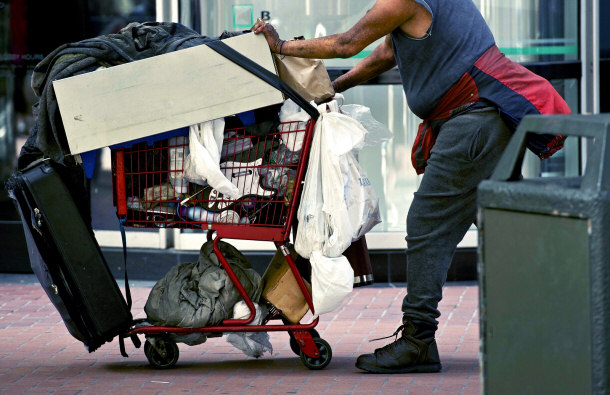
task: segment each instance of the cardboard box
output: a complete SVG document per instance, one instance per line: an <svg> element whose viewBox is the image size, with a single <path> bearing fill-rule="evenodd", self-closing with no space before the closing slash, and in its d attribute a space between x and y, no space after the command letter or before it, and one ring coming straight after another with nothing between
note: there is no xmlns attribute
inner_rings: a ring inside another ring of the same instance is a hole
<svg viewBox="0 0 610 395"><path fill-rule="evenodd" d="M277 251L270 263L263 276L263 288L262 297L268 301L274 306L280 310L285 318L292 323L298 323L309 309L305 298L285 258L281 252ZM292 258L296 259L297 255L292 245L288 245ZM308 282L304 281L308 290L311 294L311 288Z"/></svg>
<svg viewBox="0 0 610 395"><path fill-rule="evenodd" d="M283 93L205 45L201 45L157 56L55 81L53 85L71 154L76 154L234 114L283 102ZM244 34L223 40L228 45L268 70L277 73L267 42L263 35Z"/></svg>

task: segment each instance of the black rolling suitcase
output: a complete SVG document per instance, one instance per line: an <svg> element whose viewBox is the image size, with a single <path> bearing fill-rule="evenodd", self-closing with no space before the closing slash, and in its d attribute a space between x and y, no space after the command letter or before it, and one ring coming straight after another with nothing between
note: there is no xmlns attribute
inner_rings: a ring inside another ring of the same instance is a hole
<svg viewBox="0 0 610 395"><path fill-rule="evenodd" d="M91 352L129 329L133 322L130 309L107 265L91 229L88 225L71 192L71 186L67 185L59 172L63 167L46 160L33 164L13 176L9 182L8 188L17 205L22 218L32 268L50 299L59 312L68 330L74 337L83 342L87 350ZM124 355L123 343L121 337L121 350Z"/></svg>

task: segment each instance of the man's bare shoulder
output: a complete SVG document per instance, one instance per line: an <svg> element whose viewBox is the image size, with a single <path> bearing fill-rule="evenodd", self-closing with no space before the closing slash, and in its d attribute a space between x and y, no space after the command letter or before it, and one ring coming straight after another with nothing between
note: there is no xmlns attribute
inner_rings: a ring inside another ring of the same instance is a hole
<svg viewBox="0 0 610 395"><path fill-rule="evenodd" d="M386 20L391 21L394 28L399 27L407 34L413 37L420 37L424 36L431 25L432 21L432 16L425 6L414 0L377 0L371 11L377 8L376 16L378 17L380 22Z"/></svg>

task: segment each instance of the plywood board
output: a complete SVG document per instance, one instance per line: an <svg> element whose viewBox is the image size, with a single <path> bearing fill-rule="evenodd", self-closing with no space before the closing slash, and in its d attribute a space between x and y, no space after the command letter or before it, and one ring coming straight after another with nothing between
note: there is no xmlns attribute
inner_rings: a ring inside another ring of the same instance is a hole
<svg viewBox="0 0 610 395"><path fill-rule="evenodd" d="M197 123L283 102L283 94L260 79L206 46L201 45L60 80L53 83L71 154L75 154L191 125ZM226 44L267 69L275 73L272 57L266 41L262 35L245 34L223 40Z"/></svg>

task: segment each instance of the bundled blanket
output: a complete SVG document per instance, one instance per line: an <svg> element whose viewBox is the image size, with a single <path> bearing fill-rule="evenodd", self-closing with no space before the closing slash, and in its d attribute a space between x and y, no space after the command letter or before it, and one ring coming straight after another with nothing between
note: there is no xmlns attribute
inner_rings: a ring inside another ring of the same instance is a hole
<svg viewBox="0 0 610 395"><path fill-rule="evenodd" d="M208 241L201 248L199 258L196 263L182 263L172 268L152 289L145 306L148 322L154 325L194 328L220 324L223 320L232 316L234 305L242 298L218 259L213 249L213 241ZM246 292L253 301L258 301L261 291L260 287L261 277L251 266L247 259L234 246L220 240L219 246L222 253L229 263Z"/></svg>

